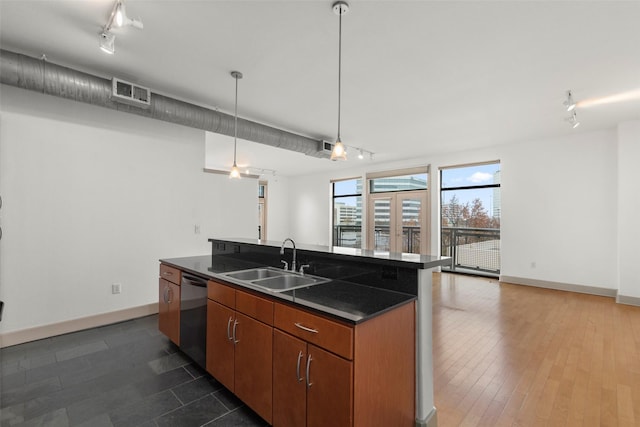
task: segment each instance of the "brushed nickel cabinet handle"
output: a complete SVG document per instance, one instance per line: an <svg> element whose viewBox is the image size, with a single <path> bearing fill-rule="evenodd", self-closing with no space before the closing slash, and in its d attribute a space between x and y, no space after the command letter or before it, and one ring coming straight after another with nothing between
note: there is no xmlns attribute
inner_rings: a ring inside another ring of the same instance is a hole
<svg viewBox="0 0 640 427"><path fill-rule="evenodd" d="M168 298L168 293L169 287L167 286L164 291L163 294L163 299L166 305L167 304L169 303Z"/></svg>
<svg viewBox="0 0 640 427"><path fill-rule="evenodd" d="M167 303L170 304L172 301L172 291L170 287L168 287L167 290L168 299Z"/></svg>
<svg viewBox="0 0 640 427"><path fill-rule="evenodd" d="M239 323L236 318L235 322L234 320L233 333L233 337L234 345L238 343L240 341L236 339L236 334L237 326Z"/></svg>
<svg viewBox="0 0 640 427"><path fill-rule="evenodd" d="M310 382L310 367L312 359L312 357L310 353L307 360L306 369L306 382L307 388L310 388L311 387L313 383Z"/></svg>
<svg viewBox="0 0 640 427"><path fill-rule="evenodd" d="M300 350L297 360L296 377L298 382L302 382L303 380L303 379L300 375L300 370L301 360L303 357L303 352L301 351Z"/></svg>
<svg viewBox="0 0 640 427"><path fill-rule="evenodd" d="M234 318L230 316L228 320L227 329L227 337L229 341L233 341L233 339L231 335L231 324L233 319Z"/></svg>
<svg viewBox="0 0 640 427"><path fill-rule="evenodd" d="M295 324L296 328L297 327L308 332L314 333L318 333L319 332L318 330L306 327L301 324L297 322Z"/></svg>
<svg viewBox="0 0 640 427"><path fill-rule="evenodd" d="M164 274L162 275L167 276L173 276L173 273L171 272L166 271L162 273Z"/></svg>

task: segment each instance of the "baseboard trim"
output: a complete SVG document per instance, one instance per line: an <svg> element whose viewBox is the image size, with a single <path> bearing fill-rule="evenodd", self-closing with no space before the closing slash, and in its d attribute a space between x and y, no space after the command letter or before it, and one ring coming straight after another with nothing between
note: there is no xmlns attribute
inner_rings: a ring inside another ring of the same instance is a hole
<svg viewBox="0 0 640 427"><path fill-rule="evenodd" d="M640 297L627 296L618 294L616 298L616 302L622 304L635 306L639 306L640 308Z"/></svg>
<svg viewBox="0 0 640 427"><path fill-rule="evenodd" d="M64 334L124 321L158 313L158 303L149 304L96 315L30 328L2 334L0 334L0 348L7 347L28 342Z"/></svg>
<svg viewBox="0 0 640 427"><path fill-rule="evenodd" d="M499 279L500 282L544 288L556 290L567 291L615 298L617 295L617 289L604 288L589 286L578 285L566 283L541 280L501 275Z"/></svg>
<svg viewBox="0 0 640 427"><path fill-rule="evenodd" d="M435 406L430 412L426 418L425 420L420 420L416 419L415 423L415 427L437 427L437 412Z"/></svg>

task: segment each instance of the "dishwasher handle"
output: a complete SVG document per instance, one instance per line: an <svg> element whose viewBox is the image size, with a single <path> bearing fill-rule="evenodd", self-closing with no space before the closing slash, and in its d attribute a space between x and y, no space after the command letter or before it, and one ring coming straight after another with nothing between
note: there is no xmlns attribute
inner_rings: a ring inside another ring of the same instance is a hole
<svg viewBox="0 0 640 427"><path fill-rule="evenodd" d="M202 278L197 276L194 276L183 273L182 276L182 283L184 284L201 287L207 287L207 279Z"/></svg>

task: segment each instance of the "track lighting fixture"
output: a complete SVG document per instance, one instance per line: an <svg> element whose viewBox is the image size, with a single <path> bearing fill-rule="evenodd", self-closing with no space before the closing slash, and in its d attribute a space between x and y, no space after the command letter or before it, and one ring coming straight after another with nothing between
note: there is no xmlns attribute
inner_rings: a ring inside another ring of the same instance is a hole
<svg viewBox="0 0 640 427"><path fill-rule="evenodd" d="M140 29L144 28L142 21L139 19L131 19L126 14L126 9L124 4L124 0L116 0L109 18L101 33L99 35L99 45L101 50L109 54L114 54L115 50L115 34L111 31L115 29L129 26Z"/></svg>
<svg viewBox="0 0 640 427"><path fill-rule="evenodd" d="M339 44L338 67L338 129L336 142L331 153L330 159L333 161L338 160L347 160L347 154L346 149L340 138L341 100L341 45L342 23L342 16L349 11L349 4L343 1L338 1L333 4L332 9L339 17Z"/></svg>
<svg viewBox="0 0 640 427"><path fill-rule="evenodd" d="M574 129L578 127L580 124L581 123L577 120L576 111L573 111L571 115L564 120L568 121L571 124Z"/></svg>
<svg viewBox="0 0 640 427"><path fill-rule="evenodd" d="M115 53L115 35L107 31L103 32L99 35L99 45L101 50L106 53L111 55Z"/></svg>
<svg viewBox="0 0 640 427"><path fill-rule="evenodd" d="M344 144L341 144L342 148L338 151L342 150L345 152L345 156L349 151L349 150L353 150L353 152L358 152L357 157L359 160L363 160L365 158L365 154L369 154L369 158L373 159L373 152L370 151L363 148L358 147ZM333 148L332 153L335 151L335 145L334 147L332 143Z"/></svg>
<svg viewBox="0 0 640 427"><path fill-rule="evenodd" d="M235 102L234 125L234 152L233 165L228 178L236 179L240 179L240 172L236 162L237 146L237 122L238 88L238 80L244 77L243 76L242 73L237 71L232 71L231 75L235 80Z"/></svg>
<svg viewBox="0 0 640 427"><path fill-rule="evenodd" d="M567 98L564 102L563 105L566 107L567 111L572 111L575 109L576 105L572 97L571 89L566 92L567 96Z"/></svg>
<svg viewBox="0 0 640 427"><path fill-rule="evenodd" d="M271 174L272 176L276 176L276 170L272 169L264 168L260 168L248 167L245 171L247 175L262 176L266 175L267 174Z"/></svg>

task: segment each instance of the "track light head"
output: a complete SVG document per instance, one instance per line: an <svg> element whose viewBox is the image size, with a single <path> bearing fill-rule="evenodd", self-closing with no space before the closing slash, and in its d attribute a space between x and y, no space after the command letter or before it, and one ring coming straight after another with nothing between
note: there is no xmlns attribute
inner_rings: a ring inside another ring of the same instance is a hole
<svg viewBox="0 0 640 427"><path fill-rule="evenodd" d="M126 9L125 5L123 1L118 1L116 6L116 10L113 23L118 27L132 26L133 27L142 30L144 27L143 22L139 19L133 19L128 17L126 13Z"/></svg>
<svg viewBox="0 0 640 427"><path fill-rule="evenodd" d="M567 93L567 98L563 103L564 106L566 107L567 111L572 111L575 109L576 105L576 104L573 99L572 96L571 90L568 90Z"/></svg>
<svg viewBox="0 0 640 427"><path fill-rule="evenodd" d="M115 52L115 34L106 31L99 34L99 46L102 51L108 54L113 55Z"/></svg>
<svg viewBox="0 0 640 427"><path fill-rule="evenodd" d="M578 127L580 124L581 123L577 120L577 116L575 111L573 111L571 115L565 119L565 120L571 124L574 129Z"/></svg>

